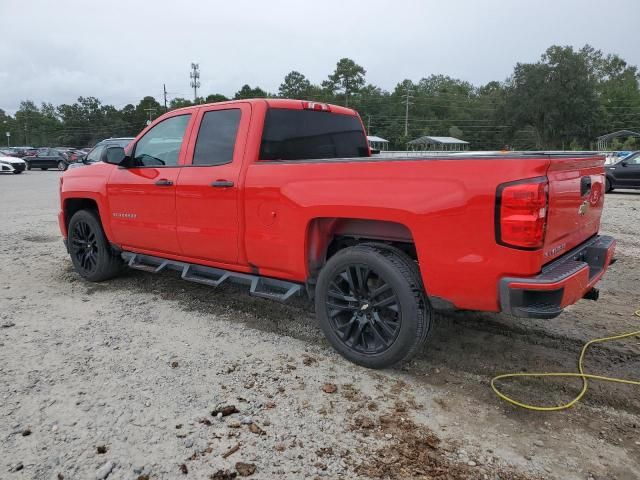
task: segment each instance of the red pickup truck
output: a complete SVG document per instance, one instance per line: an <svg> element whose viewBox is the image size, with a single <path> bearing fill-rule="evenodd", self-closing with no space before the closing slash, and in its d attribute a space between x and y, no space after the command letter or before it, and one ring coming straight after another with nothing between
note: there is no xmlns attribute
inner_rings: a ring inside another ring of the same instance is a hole
<svg viewBox="0 0 640 480"><path fill-rule="evenodd" d="M247 284L252 294L282 301L305 290L314 300L319 323L329 342L346 358L371 368L383 368L411 358L426 340L436 311L454 309L504 312L523 317L553 318L581 298L597 299L595 285L614 258L615 239L598 234L604 198L604 157L539 153L467 153L418 158L389 158L371 155L359 115L344 107L295 100L255 99L194 106L172 111L155 120L126 148L108 147L106 161L67 171L61 178L59 225L76 271L88 281L103 281L116 275L124 265L153 272L169 269L178 270L184 279L215 286L227 280Z"/></svg>

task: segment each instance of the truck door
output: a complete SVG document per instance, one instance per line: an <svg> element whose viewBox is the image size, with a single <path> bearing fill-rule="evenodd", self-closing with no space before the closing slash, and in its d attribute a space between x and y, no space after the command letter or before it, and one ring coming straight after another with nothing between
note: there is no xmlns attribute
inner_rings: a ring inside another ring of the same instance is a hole
<svg viewBox="0 0 640 480"><path fill-rule="evenodd" d="M111 227L115 242L125 249L140 250L176 254L180 253L176 230L176 183L186 149L185 134L189 126L192 115L182 113L169 117L153 126L132 146L130 163L125 167L117 167L111 174L107 185Z"/></svg>
<svg viewBox="0 0 640 480"><path fill-rule="evenodd" d="M241 172L245 143L249 127L251 107L247 102L231 106L225 105L203 107L198 113L197 130L192 135L186 161L178 179L176 194L178 240L185 256L231 265L238 264L239 240L239 214L238 210L239 192L242 185Z"/></svg>

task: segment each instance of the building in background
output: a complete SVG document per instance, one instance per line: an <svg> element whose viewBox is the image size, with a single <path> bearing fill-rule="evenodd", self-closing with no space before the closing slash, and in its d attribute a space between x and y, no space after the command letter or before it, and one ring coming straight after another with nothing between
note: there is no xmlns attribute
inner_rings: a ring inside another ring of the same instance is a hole
<svg viewBox="0 0 640 480"><path fill-rule="evenodd" d="M440 151L461 151L468 150L469 146L469 142L452 137L428 136L423 136L407 143L407 150L420 150L425 151L429 150Z"/></svg>

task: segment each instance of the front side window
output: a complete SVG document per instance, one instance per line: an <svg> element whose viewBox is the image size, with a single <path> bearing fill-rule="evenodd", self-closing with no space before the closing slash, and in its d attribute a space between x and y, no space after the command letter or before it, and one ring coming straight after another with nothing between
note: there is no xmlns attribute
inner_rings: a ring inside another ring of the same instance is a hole
<svg viewBox="0 0 640 480"><path fill-rule="evenodd" d="M101 146L97 146L87 155L86 162L89 163L94 163L100 161L102 153L105 147L104 145L99 145Z"/></svg>
<svg viewBox="0 0 640 480"><path fill-rule="evenodd" d="M196 142L193 160L193 165L207 165L209 166L226 164L232 162L236 138L241 115L240 109L229 109L225 110L216 110L206 112L203 117Z"/></svg>
<svg viewBox="0 0 640 480"><path fill-rule="evenodd" d="M267 112L261 145L260 160L295 160L360 157L369 156L369 150L361 122L357 116L310 110L276 109L272 108Z"/></svg>
<svg viewBox="0 0 640 480"><path fill-rule="evenodd" d="M179 155L184 135L191 115L179 115L167 119L157 124L142 137L136 144L132 162L134 167L155 166L174 166L178 165Z"/></svg>

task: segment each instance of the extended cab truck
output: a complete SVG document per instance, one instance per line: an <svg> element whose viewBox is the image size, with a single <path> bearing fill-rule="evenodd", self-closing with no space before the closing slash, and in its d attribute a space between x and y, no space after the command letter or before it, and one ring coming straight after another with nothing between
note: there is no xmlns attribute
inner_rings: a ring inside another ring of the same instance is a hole
<svg viewBox="0 0 640 480"><path fill-rule="evenodd" d="M329 342L348 359L371 368L383 368L408 359L419 350L430 329L434 312L441 309L465 309L508 313L522 317L552 318L583 297L596 299L595 285L612 261L616 241L598 234L604 198L604 157L531 153L445 155L425 158L371 158L361 120L355 111L342 107L294 100L255 99L194 106L169 112L150 124L127 148L109 147L105 161L67 172L61 178L59 224L76 271L88 281L103 281L117 274L125 261L131 267L155 272L168 268L179 270L185 279L215 286L229 279L249 285L253 295L284 300L305 289L314 299L319 323Z"/></svg>

